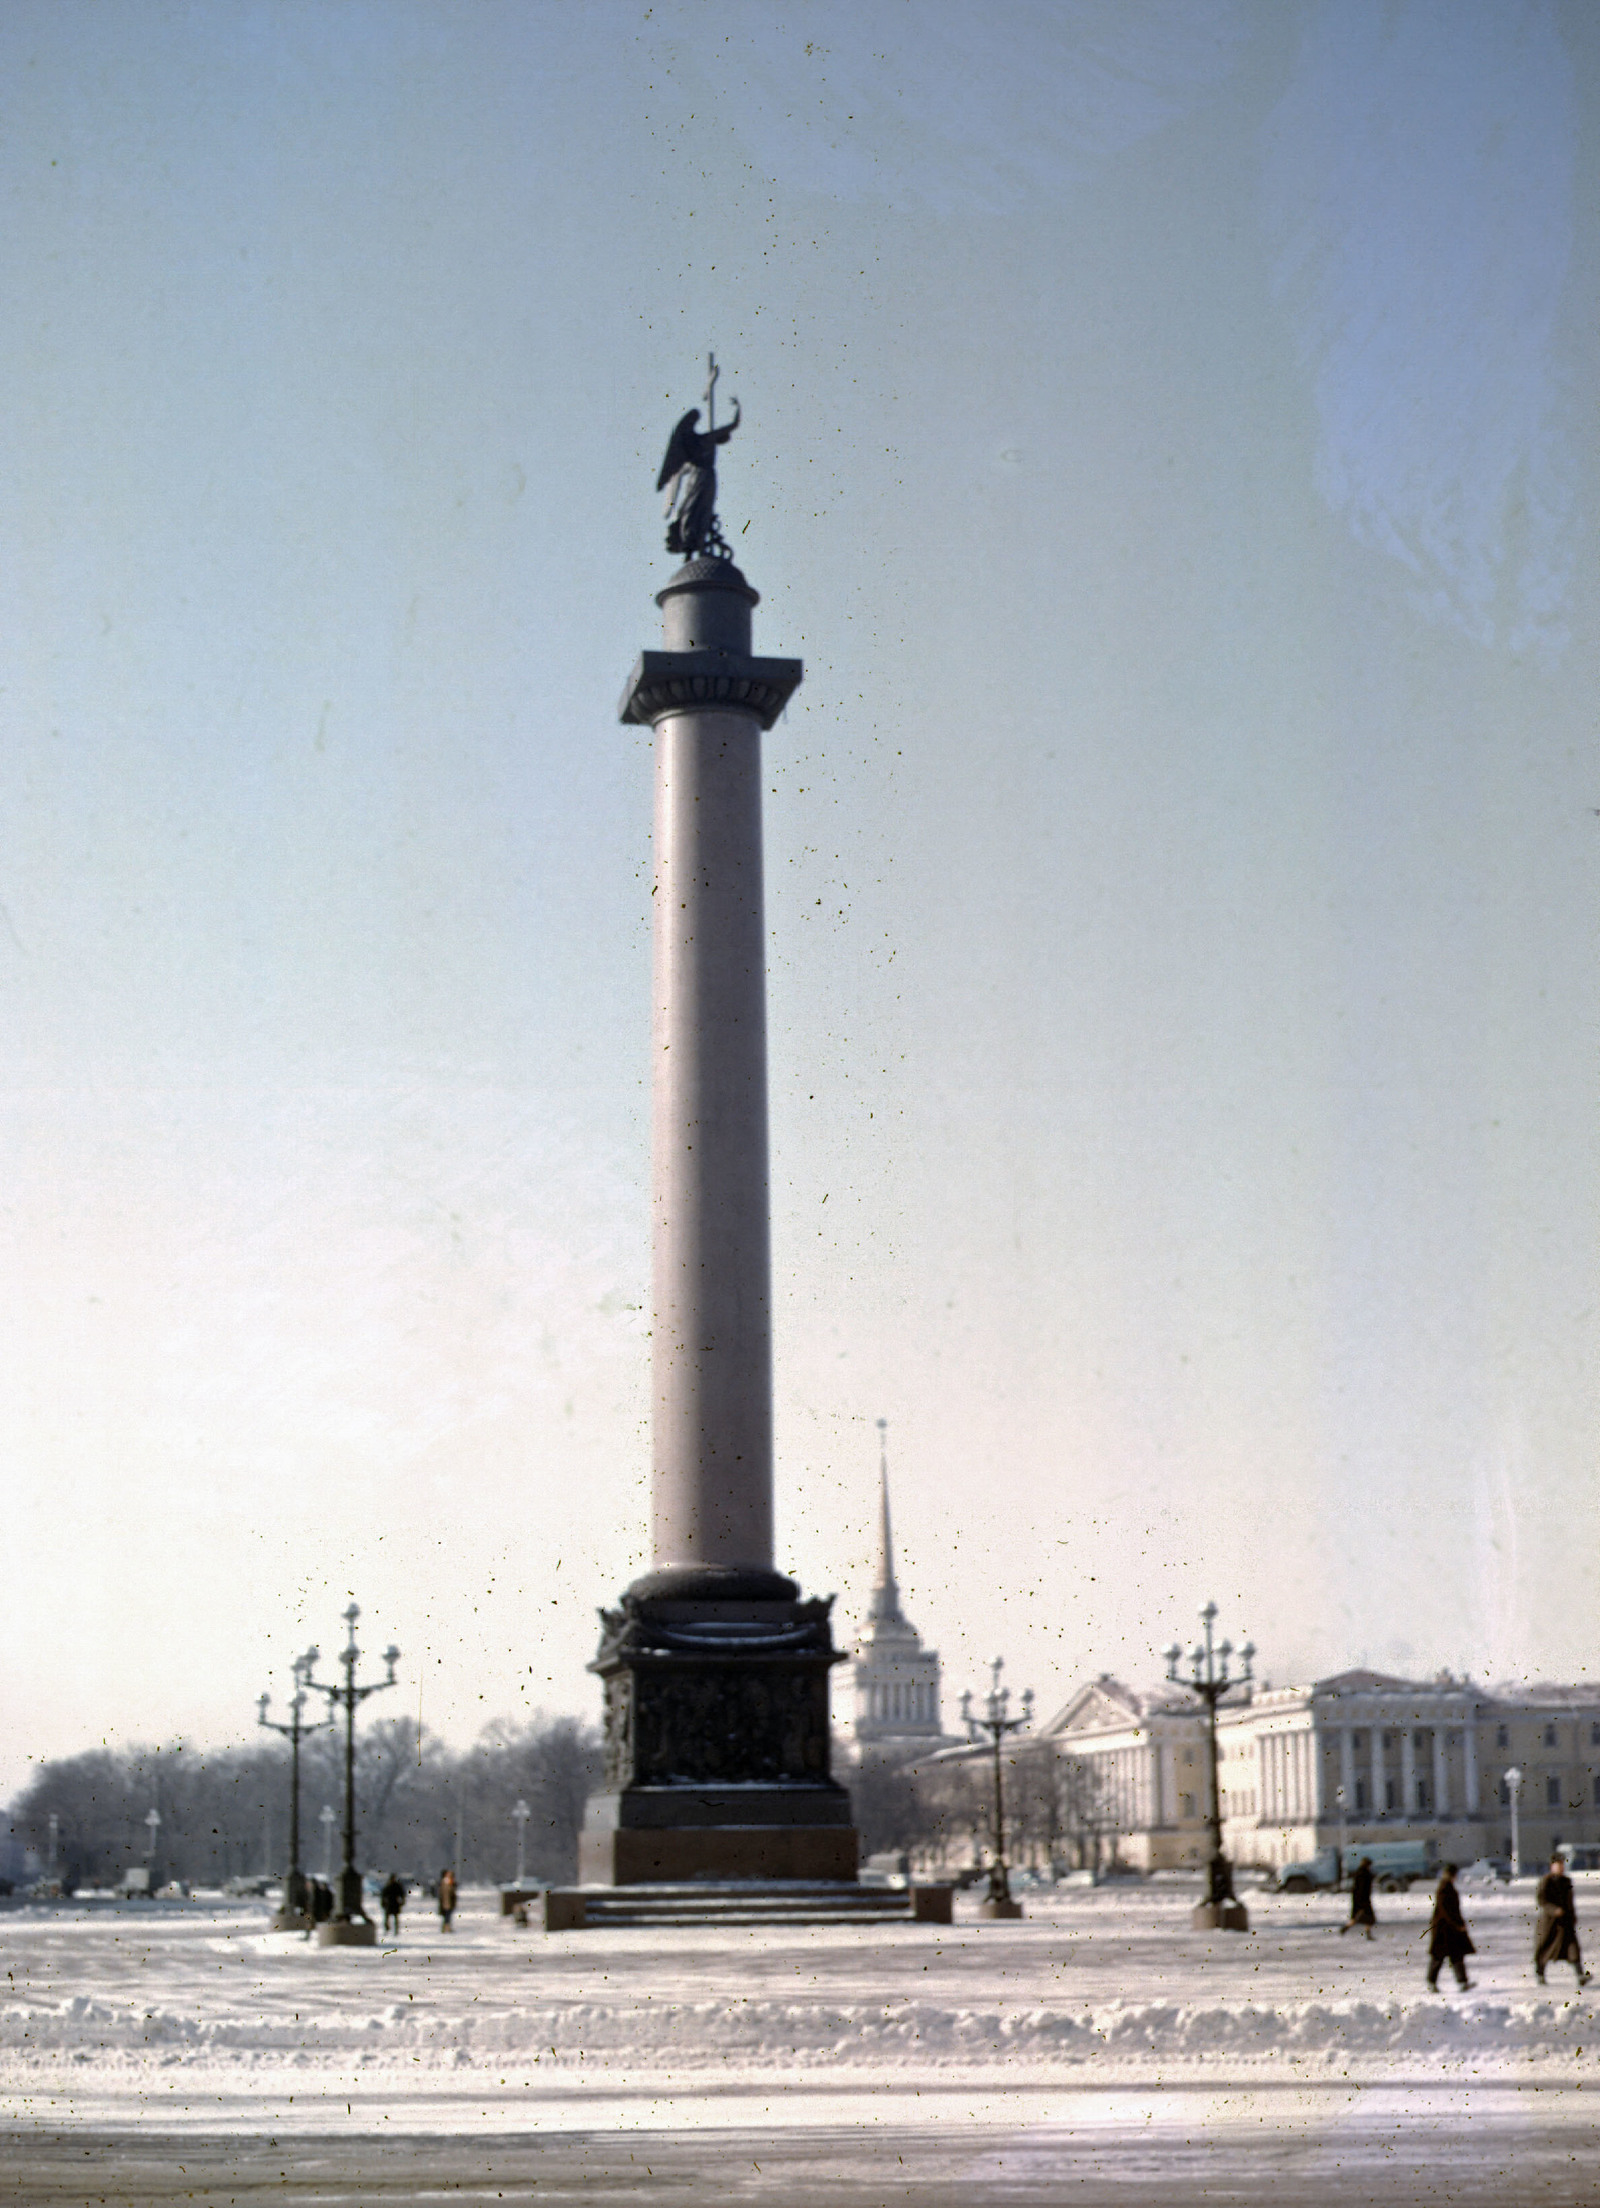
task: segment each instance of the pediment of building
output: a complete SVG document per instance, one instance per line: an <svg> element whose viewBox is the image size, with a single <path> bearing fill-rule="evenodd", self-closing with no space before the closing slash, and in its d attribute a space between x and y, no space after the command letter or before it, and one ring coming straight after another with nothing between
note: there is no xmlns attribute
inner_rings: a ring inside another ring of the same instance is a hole
<svg viewBox="0 0 1600 2208"><path fill-rule="evenodd" d="M1312 1691L1318 1695L1361 1694L1390 1692L1415 1693L1423 1683L1365 1668L1358 1667L1316 1681Z"/></svg>
<svg viewBox="0 0 1600 2208"><path fill-rule="evenodd" d="M1193 1706L1192 1698L1171 1687L1148 1690L1133 1689L1109 1674L1080 1686L1056 1715L1041 1730L1045 1736L1056 1737L1103 1732L1142 1725L1152 1717L1166 1713L1187 1714Z"/></svg>

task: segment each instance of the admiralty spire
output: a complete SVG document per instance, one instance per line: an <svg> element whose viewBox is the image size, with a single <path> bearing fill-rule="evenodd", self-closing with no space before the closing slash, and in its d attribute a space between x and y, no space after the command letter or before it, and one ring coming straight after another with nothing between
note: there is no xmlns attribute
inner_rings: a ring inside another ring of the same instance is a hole
<svg viewBox="0 0 1600 2208"><path fill-rule="evenodd" d="M877 1421L880 1440L879 1546L875 1581L869 1603L867 1620L856 1647L853 1667L855 1743L859 1756L907 1760L945 1740L940 1707L940 1660L936 1651L924 1648L919 1633L903 1614L896 1573L887 1461L886 1420Z"/></svg>

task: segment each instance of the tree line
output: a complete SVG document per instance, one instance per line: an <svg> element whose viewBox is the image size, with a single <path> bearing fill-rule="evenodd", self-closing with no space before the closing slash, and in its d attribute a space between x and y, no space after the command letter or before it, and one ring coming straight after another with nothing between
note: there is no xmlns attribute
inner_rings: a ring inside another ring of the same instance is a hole
<svg viewBox="0 0 1600 2208"><path fill-rule="evenodd" d="M994 1758L988 1749L954 1758L901 1767L869 1756L850 1777L853 1810L864 1853L904 1856L914 1868L930 1876L951 1875L988 1861L995 1842ZM1098 1872L1118 1867L1118 1821L1109 1790L1091 1761L1060 1753L1054 1743L1025 1739L1004 1744L1001 1751L1006 1850L1009 1863L1056 1873L1078 1869Z"/></svg>
<svg viewBox="0 0 1600 2208"><path fill-rule="evenodd" d="M9 1831L48 1868L66 1890L116 1884L128 1869L150 1864L153 1883L219 1886L234 1878L281 1874L288 1864L290 1753L287 1743L265 1741L207 1750L180 1741L153 1747L105 1748L43 1763L9 1807ZM517 1871L517 1802L528 1804L523 1864L529 1881L566 1883L574 1877L583 1806L601 1774L600 1738L592 1726L567 1716L491 1725L470 1749L459 1753L408 1718L368 1723L356 1735L355 1778L358 1868L431 1882L447 1864L462 1878L507 1883ZM301 1742L300 1863L311 1876L339 1868L344 1795L343 1738L321 1731ZM151 1852L150 1811L160 1818Z"/></svg>
<svg viewBox="0 0 1600 2208"><path fill-rule="evenodd" d="M464 1880L509 1884L518 1865L518 1801L527 1803L523 1871L530 1883L570 1883L577 1875L577 1843L588 1795L601 1783L601 1742L595 1727L573 1717L538 1716L524 1723L496 1722L467 1750L458 1752L405 1716L370 1723L356 1733L357 1867L431 1883L447 1864ZM116 1884L129 1869L149 1864L154 1885L219 1886L234 1878L279 1875L288 1867L289 1749L281 1740L204 1750L179 1741L156 1747L105 1748L43 1763L9 1808L9 1832L49 1868L55 1818L53 1873L65 1891ZM928 1875L950 1875L987 1860L994 1841L993 1763L983 1754L902 1768L872 1758L843 1770L864 1855L897 1854ZM1008 1858L1014 1864L1054 1869L1114 1867L1117 1835L1111 1804L1090 1763L1023 1741L1003 1749ZM301 1866L312 1876L339 1869L343 1807L343 1743L339 1733L317 1732L301 1743ZM153 1854L147 1817L159 1814Z"/></svg>

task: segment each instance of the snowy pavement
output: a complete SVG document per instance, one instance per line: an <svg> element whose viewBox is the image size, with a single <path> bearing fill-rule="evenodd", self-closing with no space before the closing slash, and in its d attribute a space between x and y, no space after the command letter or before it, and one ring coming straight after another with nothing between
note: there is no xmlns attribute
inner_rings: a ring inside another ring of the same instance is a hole
<svg viewBox="0 0 1600 2208"><path fill-rule="evenodd" d="M470 2153L479 2176L507 2140L546 2141L535 2199L559 2198L557 2163L587 2138L587 2199L606 2165L625 2194L641 2136L664 2167L685 2157L730 2173L754 2133L787 2168L792 2199L855 2199L845 2186L892 2163L919 2202L963 2169L990 2171L974 2198L1077 2197L1111 2146L1124 2194L1141 2161L1171 2182L1185 2153L1216 2174L1230 2155L1263 2177L1275 2152L1298 2156L1297 2199L1345 2167L1434 2169L1430 2199L1484 2199L1493 2139L1593 2190L1546 2189L1539 2198L1600 2202L1600 2007L1563 1972L1544 1990L1531 1977L1531 1892L1468 1897L1478 1948L1471 1993L1429 1994L1422 1981L1426 1894L1391 1899L1374 1942L1338 1935L1341 1905L1332 1898L1252 1896L1250 1935L1194 1933L1184 1892L1122 1886L1034 1903L1023 1924L913 1925L520 1932L473 1893L451 1937L414 1906L398 1946L324 1950L268 1930L259 1904L20 1908L0 1912L0 2168L33 2171L17 2198L135 2198L134 2193L49 2189L46 2154L151 2153L146 2198L173 2139L222 2167L240 2199L242 2162L270 2136L299 2169L315 2146L331 2185L341 2160L410 2139L393 2197L425 2197L417 2155ZM876 2142L858 2168L835 2155L834 2192L808 2191L829 2138ZM306 2192L306 2199L386 2197L367 2176L354 2193ZM1456 2157L1460 2191L1440 2190L1441 2158Z"/></svg>

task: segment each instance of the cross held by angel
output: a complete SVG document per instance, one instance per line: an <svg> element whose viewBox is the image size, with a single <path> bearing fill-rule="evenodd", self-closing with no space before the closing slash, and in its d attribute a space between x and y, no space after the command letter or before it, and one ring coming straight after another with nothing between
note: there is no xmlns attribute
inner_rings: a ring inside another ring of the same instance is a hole
<svg viewBox="0 0 1600 2208"><path fill-rule="evenodd" d="M706 429L699 429L700 409L692 407L675 425L657 481L657 491L668 489L666 549L689 559L704 555L728 558L732 553L722 534L716 513L716 450L732 436L741 421L739 402L733 399L733 419L719 429L715 422L715 389L719 371L711 355L706 393L708 416Z"/></svg>

